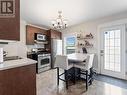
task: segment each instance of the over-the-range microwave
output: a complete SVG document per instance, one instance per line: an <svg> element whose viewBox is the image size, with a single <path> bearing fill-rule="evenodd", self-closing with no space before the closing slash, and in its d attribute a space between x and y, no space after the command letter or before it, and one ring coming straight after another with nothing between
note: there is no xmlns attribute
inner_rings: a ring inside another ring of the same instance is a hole
<svg viewBox="0 0 127 95"><path fill-rule="evenodd" d="M39 41L41 41L46 42L47 40L47 36L44 34L39 33L35 33L35 35L34 40Z"/></svg>

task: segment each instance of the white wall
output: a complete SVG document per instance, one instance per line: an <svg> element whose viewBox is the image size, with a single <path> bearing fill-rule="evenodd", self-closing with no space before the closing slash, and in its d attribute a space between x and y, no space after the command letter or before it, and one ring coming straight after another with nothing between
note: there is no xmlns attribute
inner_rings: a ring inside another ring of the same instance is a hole
<svg viewBox="0 0 127 95"><path fill-rule="evenodd" d="M23 20L20 20L20 42L24 44L26 44L26 28L27 22Z"/></svg>
<svg viewBox="0 0 127 95"><path fill-rule="evenodd" d="M72 35L72 34L75 35L79 32L81 31L85 33L84 34L92 33L94 35L94 39L92 43L94 44L94 48L88 50L89 52L98 53L98 26L102 24L118 20L127 18L127 12L122 12L124 13L121 13L110 16L95 20L87 22L82 23L82 24L70 27L62 31L63 37L63 38L67 36ZM99 68L98 63L98 59L97 56L95 62L94 66L96 70L98 70L98 66ZM127 63L126 66L127 68Z"/></svg>

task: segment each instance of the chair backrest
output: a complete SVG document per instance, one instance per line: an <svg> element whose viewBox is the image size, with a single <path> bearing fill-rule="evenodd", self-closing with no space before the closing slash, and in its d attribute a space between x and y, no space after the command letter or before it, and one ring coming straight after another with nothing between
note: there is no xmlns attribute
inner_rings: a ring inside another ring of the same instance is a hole
<svg viewBox="0 0 127 95"><path fill-rule="evenodd" d="M86 65L85 66L88 71L93 65L94 58L95 54L89 54L86 60Z"/></svg>
<svg viewBox="0 0 127 95"><path fill-rule="evenodd" d="M66 70L68 67L68 60L67 56L63 55L56 55L55 63L55 67L58 67Z"/></svg>

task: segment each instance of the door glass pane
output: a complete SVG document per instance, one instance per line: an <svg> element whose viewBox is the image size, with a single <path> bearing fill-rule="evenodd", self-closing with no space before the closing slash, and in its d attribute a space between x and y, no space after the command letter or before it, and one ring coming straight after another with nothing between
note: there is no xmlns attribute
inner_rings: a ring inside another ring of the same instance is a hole
<svg viewBox="0 0 127 95"><path fill-rule="evenodd" d="M110 58L108 54L106 55L105 56L105 62L110 62L110 59L108 58Z"/></svg>
<svg viewBox="0 0 127 95"><path fill-rule="evenodd" d="M115 59L114 61L115 56L110 54L110 62L113 63L114 63Z"/></svg>
<svg viewBox="0 0 127 95"><path fill-rule="evenodd" d="M111 55L114 55L115 53L114 47L110 47L109 51Z"/></svg>
<svg viewBox="0 0 127 95"><path fill-rule="evenodd" d="M106 37L107 40L105 40L105 46L108 46L106 47L110 46L110 39L109 41Z"/></svg>
<svg viewBox="0 0 127 95"><path fill-rule="evenodd" d="M115 42L115 40L114 39L110 39L110 47L113 46L114 46Z"/></svg>
<svg viewBox="0 0 127 95"><path fill-rule="evenodd" d="M105 39L109 39L110 35L110 31L106 31L105 34Z"/></svg>
<svg viewBox="0 0 127 95"><path fill-rule="evenodd" d="M109 62L106 62L105 66L104 64L105 69L109 69L110 67L109 68L110 64Z"/></svg>
<svg viewBox="0 0 127 95"><path fill-rule="evenodd" d="M114 31L110 31L110 38L114 38L115 34Z"/></svg>
<svg viewBox="0 0 127 95"><path fill-rule="evenodd" d="M120 39L117 39L116 37L115 42L115 46L119 46L120 48Z"/></svg>
<svg viewBox="0 0 127 95"><path fill-rule="evenodd" d="M120 47L115 47L115 54L120 55Z"/></svg>
<svg viewBox="0 0 127 95"><path fill-rule="evenodd" d="M120 72L121 71L120 68L121 70L120 59L120 53L121 55L120 50L121 50L120 43L121 45L120 40L120 30L110 30L112 31L108 31L104 32L104 37L105 35L104 40L104 54L105 58L104 65L104 69L113 71Z"/></svg>
<svg viewBox="0 0 127 95"><path fill-rule="evenodd" d="M119 38L120 40L120 30L115 30L115 38Z"/></svg>
<svg viewBox="0 0 127 95"><path fill-rule="evenodd" d="M105 54L109 54L110 52L110 51L109 47L105 47Z"/></svg>

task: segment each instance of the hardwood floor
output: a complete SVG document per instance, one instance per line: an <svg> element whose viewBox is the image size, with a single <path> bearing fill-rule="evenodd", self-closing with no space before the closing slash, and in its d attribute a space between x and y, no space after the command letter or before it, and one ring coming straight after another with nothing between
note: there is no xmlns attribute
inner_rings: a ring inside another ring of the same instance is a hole
<svg viewBox="0 0 127 95"><path fill-rule="evenodd" d="M57 85L56 70L50 70L43 73L39 74L37 74L37 95L127 95L127 89L122 88L117 86L112 85L105 82L97 81L99 80L94 80L93 84L91 86L90 85L88 90L86 93L85 86L85 82L83 81L79 81L75 83L77 84L69 86L69 88L67 91L64 83L65 82L60 81L60 85L58 87Z"/></svg>

